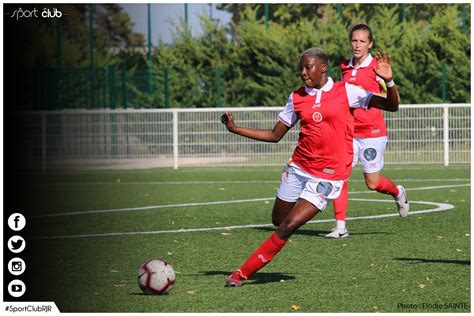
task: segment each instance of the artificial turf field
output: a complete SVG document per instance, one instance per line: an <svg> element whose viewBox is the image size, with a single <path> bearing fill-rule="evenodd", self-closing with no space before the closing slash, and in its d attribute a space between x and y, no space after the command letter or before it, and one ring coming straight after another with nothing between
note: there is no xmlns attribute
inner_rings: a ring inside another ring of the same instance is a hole
<svg viewBox="0 0 474 316"><path fill-rule="evenodd" d="M31 236L26 236L31 259L27 264L28 275L35 276L36 281L28 286L28 297L33 300L54 301L62 312L376 312L470 312L471 281L470 276L470 167L466 165L442 166L397 166L387 165L383 171L384 175L405 186L411 206L411 214L406 218L399 218L392 197L371 192L366 188L359 167L354 170L349 185L350 195L347 227L351 236L347 239L328 240L323 237L334 224L332 205L300 229L272 262L245 282L242 288L223 288L229 273L240 266L247 258L275 229L271 224L271 211L281 172L281 167L253 167L160 169L129 171L57 171L27 174L30 192L24 202L25 208L34 203L34 216L27 217ZM141 264L151 257L160 257L170 262L178 273L174 289L167 295L157 296L142 295L137 285L136 274Z"/></svg>

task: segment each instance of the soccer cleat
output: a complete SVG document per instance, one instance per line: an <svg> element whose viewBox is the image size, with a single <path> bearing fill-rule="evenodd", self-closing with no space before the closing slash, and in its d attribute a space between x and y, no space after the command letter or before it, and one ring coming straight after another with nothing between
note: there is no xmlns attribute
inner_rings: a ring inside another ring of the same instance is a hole
<svg viewBox="0 0 474 316"><path fill-rule="evenodd" d="M334 238L332 239L339 238L345 238L349 237L349 235L347 229L341 230L334 227L334 228L331 229L331 233L325 235L325 238Z"/></svg>
<svg viewBox="0 0 474 316"><path fill-rule="evenodd" d="M409 208L409 202L408 202L406 194L405 189L403 186L399 185L397 185L398 190L399 188L400 193L398 198L395 198L395 202L396 202L399 214L401 217L405 217L408 216Z"/></svg>
<svg viewBox="0 0 474 316"><path fill-rule="evenodd" d="M242 276L240 270L236 270L229 276L226 282L225 287L241 287L242 285Z"/></svg>

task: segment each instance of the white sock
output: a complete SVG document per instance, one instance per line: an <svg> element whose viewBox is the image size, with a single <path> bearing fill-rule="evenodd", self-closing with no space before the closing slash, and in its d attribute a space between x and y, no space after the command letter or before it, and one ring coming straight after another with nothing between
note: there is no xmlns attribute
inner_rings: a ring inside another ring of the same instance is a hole
<svg viewBox="0 0 474 316"><path fill-rule="evenodd" d="M336 220L336 228L339 230L344 231L346 227L345 225L345 221L340 220Z"/></svg>
<svg viewBox="0 0 474 316"><path fill-rule="evenodd" d="M395 199L397 199L397 200L401 198L402 193L403 193L400 187L397 186L398 190L399 188L399 193L396 197Z"/></svg>

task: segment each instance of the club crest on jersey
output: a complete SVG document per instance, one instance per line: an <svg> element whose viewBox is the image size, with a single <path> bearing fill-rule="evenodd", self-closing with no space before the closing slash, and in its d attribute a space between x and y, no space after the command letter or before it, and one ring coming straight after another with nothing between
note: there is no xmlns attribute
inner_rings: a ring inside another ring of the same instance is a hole
<svg viewBox="0 0 474 316"><path fill-rule="evenodd" d="M312 116L313 120L318 123L321 122L323 118L321 113L319 112L314 112Z"/></svg>
<svg viewBox="0 0 474 316"><path fill-rule="evenodd" d="M377 155L377 153L375 149L373 148L368 148L364 150L364 157L367 161L371 161L375 159Z"/></svg>
<svg viewBox="0 0 474 316"><path fill-rule="evenodd" d="M328 197L332 191L333 189L332 183L328 182L320 181L322 182L319 182L316 188L316 192L323 196Z"/></svg>

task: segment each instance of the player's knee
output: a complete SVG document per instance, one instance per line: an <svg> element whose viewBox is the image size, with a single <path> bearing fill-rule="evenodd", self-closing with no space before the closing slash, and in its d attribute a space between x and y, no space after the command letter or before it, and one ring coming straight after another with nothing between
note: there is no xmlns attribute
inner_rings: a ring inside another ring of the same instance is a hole
<svg viewBox="0 0 474 316"><path fill-rule="evenodd" d="M278 227L278 236L280 239L287 240L299 227L299 226L296 222L288 221L283 221Z"/></svg>
<svg viewBox="0 0 474 316"><path fill-rule="evenodd" d="M272 221L273 225L278 227L281 223L281 221L279 219L273 218L272 217Z"/></svg>
<svg viewBox="0 0 474 316"><path fill-rule="evenodd" d="M273 214L272 217L272 221L273 225L274 225L278 227L281 223L283 220L284 219L280 216Z"/></svg>
<svg viewBox="0 0 474 316"><path fill-rule="evenodd" d="M378 186L378 183L370 181L366 181L367 188L370 190L376 190Z"/></svg>

